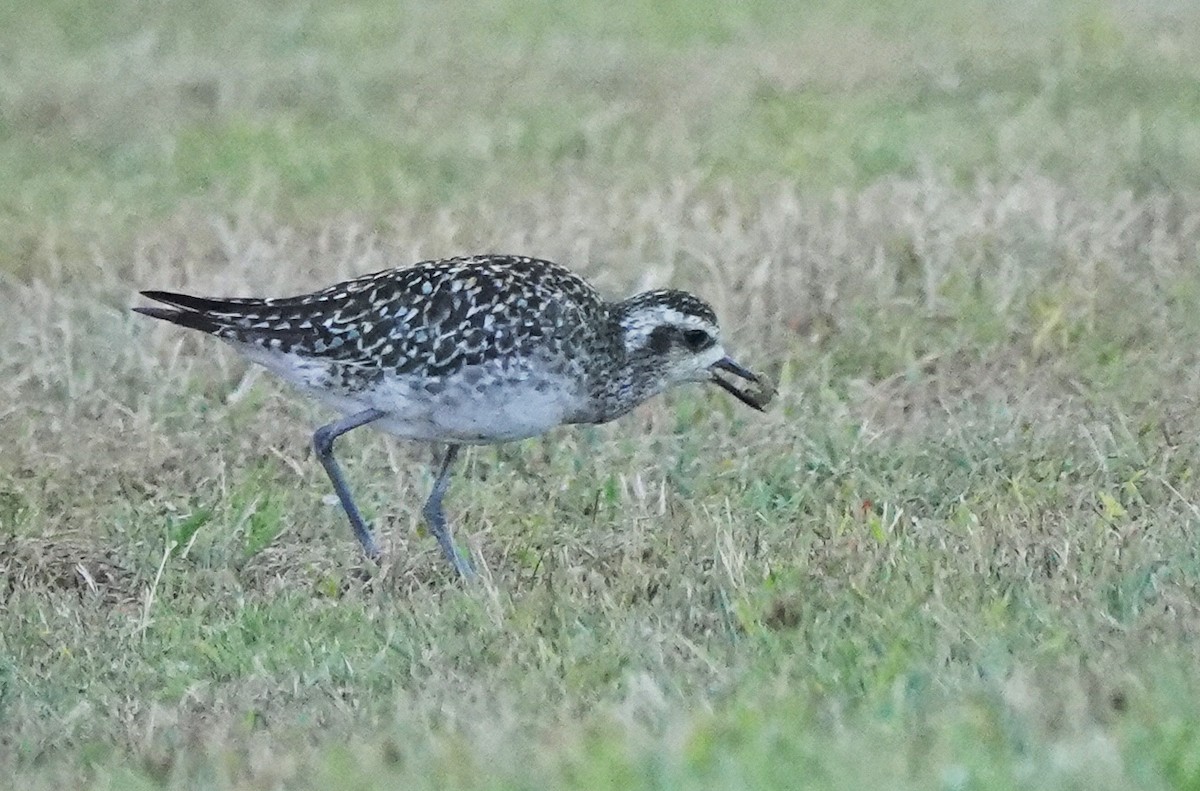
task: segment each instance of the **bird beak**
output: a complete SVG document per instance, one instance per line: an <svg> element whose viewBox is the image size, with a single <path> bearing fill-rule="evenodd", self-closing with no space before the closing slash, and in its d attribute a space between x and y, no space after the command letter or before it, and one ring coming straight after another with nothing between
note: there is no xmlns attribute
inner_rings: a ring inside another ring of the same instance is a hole
<svg viewBox="0 0 1200 791"><path fill-rule="evenodd" d="M738 364L728 356L719 360L709 367L712 376L710 381L723 389L745 404L760 411L764 411L765 407L775 395L775 388L769 381ZM727 379L721 377L717 374L717 370L724 371L739 377L752 385L753 389L742 389Z"/></svg>

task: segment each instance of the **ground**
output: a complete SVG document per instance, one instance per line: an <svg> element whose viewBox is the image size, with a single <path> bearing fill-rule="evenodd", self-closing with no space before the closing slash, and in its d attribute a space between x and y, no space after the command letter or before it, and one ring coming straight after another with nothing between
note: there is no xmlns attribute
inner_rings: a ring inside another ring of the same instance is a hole
<svg viewBox="0 0 1200 791"><path fill-rule="evenodd" d="M729 789L734 788L1200 788L1200 404L1200 7L1188 2L902 2L582 3L208 2L8 2L0 8L0 437L0 770L19 788ZM381 570L365 565L307 442L327 414L249 367L221 344L129 313L139 288L175 288L210 294L294 293L393 264L484 250L537 255L567 263L614 297L648 286L689 287L713 301L739 358L779 380L780 398L760 415L713 389L681 389L612 424L468 453L446 505L483 572L478 586L456 583L419 521L431 451L362 432L338 445L349 477L388 554Z"/></svg>

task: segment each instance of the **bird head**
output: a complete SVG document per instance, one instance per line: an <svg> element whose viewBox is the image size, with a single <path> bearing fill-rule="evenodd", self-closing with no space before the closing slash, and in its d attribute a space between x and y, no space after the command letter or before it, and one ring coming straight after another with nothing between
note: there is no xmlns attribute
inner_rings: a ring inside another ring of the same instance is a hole
<svg viewBox="0 0 1200 791"><path fill-rule="evenodd" d="M733 360L724 349L715 312L707 303L690 293L674 290L656 290L642 293L620 303L620 324L627 358L634 367L658 380L660 391L686 382L703 382L719 386L745 404L761 411L774 395L774 388L769 382ZM722 374L728 374L737 379L725 378Z"/></svg>

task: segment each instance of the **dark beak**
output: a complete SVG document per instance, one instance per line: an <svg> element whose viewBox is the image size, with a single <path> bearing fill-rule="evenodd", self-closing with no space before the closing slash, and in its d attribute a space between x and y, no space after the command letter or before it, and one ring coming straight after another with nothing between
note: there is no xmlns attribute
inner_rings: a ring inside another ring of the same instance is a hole
<svg viewBox="0 0 1200 791"><path fill-rule="evenodd" d="M745 404L762 412L775 394L775 388L769 381L736 363L730 357L725 357L712 365L709 369L712 373L712 382L726 391ZM716 373L718 369L739 377L752 385L754 389L742 389L727 379L723 378Z"/></svg>

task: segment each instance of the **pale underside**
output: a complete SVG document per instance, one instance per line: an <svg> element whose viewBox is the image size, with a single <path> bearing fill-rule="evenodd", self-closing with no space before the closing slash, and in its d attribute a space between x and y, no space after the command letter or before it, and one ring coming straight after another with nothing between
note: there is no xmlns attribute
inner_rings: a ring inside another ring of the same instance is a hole
<svg viewBox="0 0 1200 791"><path fill-rule="evenodd" d="M465 367L452 374L431 378L419 373L385 376L372 386L354 390L330 387L329 364L294 354L272 352L250 344L232 344L244 355L345 416L374 408L387 414L369 426L404 439L465 444L491 444L533 437L563 423L584 422L585 397L578 391L578 380L542 360L516 358Z"/></svg>

